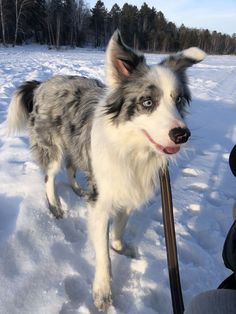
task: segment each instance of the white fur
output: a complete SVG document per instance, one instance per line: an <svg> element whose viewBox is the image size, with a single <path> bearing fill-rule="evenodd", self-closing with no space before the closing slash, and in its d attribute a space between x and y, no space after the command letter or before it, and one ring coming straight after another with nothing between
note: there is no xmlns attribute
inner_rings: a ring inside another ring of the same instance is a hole
<svg viewBox="0 0 236 314"><path fill-rule="evenodd" d="M206 56L206 53L202 50L197 47L192 47L182 51L182 53L185 57L195 60L199 62L203 60Z"/></svg>
<svg viewBox="0 0 236 314"><path fill-rule="evenodd" d="M109 209L112 213L113 209L127 207L136 208L146 201L152 196L154 187L152 182L155 181L159 168L165 165L165 157L159 156L152 154L152 149L149 143L142 133L140 128L135 126L131 121L117 127L110 123L109 117L103 116L95 120L93 125L91 138L92 162L96 182L99 188L99 195L103 196L110 201L113 207Z"/></svg>
<svg viewBox="0 0 236 314"><path fill-rule="evenodd" d="M102 114L104 109L105 100L101 101L96 111L91 134L91 154L92 166L99 193L96 203L90 208L89 223L90 234L96 253L96 269L93 290L94 303L100 309L106 309L111 303L111 281L109 263L109 253L107 231L110 216L114 218L112 237L112 246L115 250L122 251L124 247L122 236L131 210L139 206L151 198L158 182L158 173L160 169L165 167L168 159L164 153L155 151L157 150L144 135L142 129L146 130L154 140L164 146L172 145L168 134L171 129L177 127L185 127L185 123L180 116L176 108L175 101L172 94L178 83L173 73L167 68L157 66L148 72L148 79L163 90L163 96L160 103L155 111L148 116L144 114L136 117L130 121L117 125L112 123L109 116ZM115 78L111 84L116 84ZM109 300L104 303L104 299Z"/></svg>
<svg viewBox="0 0 236 314"><path fill-rule="evenodd" d="M94 173L99 192L98 198L94 206L90 209L89 226L90 234L96 253L96 269L93 287L93 296L95 305L102 310L106 310L108 306L112 303L111 292L111 276L110 272L108 235L107 231L110 217L115 215L112 237L112 247L120 252L123 248L122 235L131 209L139 206L153 195L155 185L158 180L157 175L160 167L164 167L166 160L164 157L156 158L155 154L148 157L151 152L149 145L141 132L133 128L132 124L128 123L120 127L114 127L106 116L100 116L98 111L98 116L94 121L91 137L91 156Z"/></svg>
<svg viewBox="0 0 236 314"><path fill-rule="evenodd" d="M131 209L132 208L128 208L124 210L117 213L116 217L114 219L112 229L112 246L115 250L120 251L121 251L124 249L124 245L123 240L122 238L125 227L128 220Z"/></svg>
<svg viewBox="0 0 236 314"><path fill-rule="evenodd" d="M106 52L105 69L106 73L105 78L106 76L106 82L107 86L114 87L118 84L117 79L114 75L114 66L112 62L112 56L116 47L116 43L113 37L111 39L108 44Z"/></svg>
<svg viewBox="0 0 236 314"><path fill-rule="evenodd" d="M13 96L11 102L9 106L7 120L7 131L9 135L18 133L26 128L27 124L28 117L28 113L24 104L21 97L19 97L19 93L20 92L16 91Z"/></svg>
<svg viewBox="0 0 236 314"><path fill-rule="evenodd" d="M61 165L61 162L59 161L55 161L49 166L48 170L47 175L46 189L46 192L49 203L55 206L57 205L59 201L56 196L55 189L55 177L59 170Z"/></svg>

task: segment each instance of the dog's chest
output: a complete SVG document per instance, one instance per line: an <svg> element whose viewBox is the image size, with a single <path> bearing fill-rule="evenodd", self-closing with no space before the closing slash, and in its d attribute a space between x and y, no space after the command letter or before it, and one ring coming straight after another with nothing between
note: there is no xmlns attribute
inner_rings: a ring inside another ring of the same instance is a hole
<svg viewBox="0 0 236 314"><path fill-rule="evenodd" d="M165 165L166 159L146 146L146 141L143 142L139 132L135 132L128 126L122 125L122 128L117 128L101 118L94 121L91 134L91 159L93 172L97 186L100 199L107 200L113 203L115 207L125 207L136 208L151 198L158 182L158 170Z"/></svg>
<svg viewBox="0 0 236 314"><path fill-rule="evenodd" d="M123 166L120 172L121 178L120 187L120 194L117 195L118 200L121 194L124 196L124 200L126 199L127 203L131 202L133 207L138 207L143 203L149 200L153 195L157 182L157 176L159 168L159 164L156 158L147 158L146 160L140 159L142 160L133 160L125 161Z"/></svg>
<svg viewBox="0 0 236 314"><path fill-rule="evenodd" d="M112 200L113 204L117 207L127 207L136 208L151 198L155 190L158 181L157 174L158 176L158 171L162 165L162 160L154 157L152 158L144 158L144 156L140 156L135 158L131 155L127 155L126 158L121 158L112 152L105 154L95 166L95 174L98 188L104 197Z"/></svg>

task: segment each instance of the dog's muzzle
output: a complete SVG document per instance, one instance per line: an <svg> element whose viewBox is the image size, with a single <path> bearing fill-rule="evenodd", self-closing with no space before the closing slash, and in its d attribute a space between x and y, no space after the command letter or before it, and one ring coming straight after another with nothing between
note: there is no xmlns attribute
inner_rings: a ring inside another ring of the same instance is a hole
<svg viewBox="0 0 236 314"><path fill-rule="evenodd" d="M179 127L170 130L169 135L170 139L176 144L181 144L187 142L188 139L191 135L191 133L189 129L187 128L183 128Z"/></svg>

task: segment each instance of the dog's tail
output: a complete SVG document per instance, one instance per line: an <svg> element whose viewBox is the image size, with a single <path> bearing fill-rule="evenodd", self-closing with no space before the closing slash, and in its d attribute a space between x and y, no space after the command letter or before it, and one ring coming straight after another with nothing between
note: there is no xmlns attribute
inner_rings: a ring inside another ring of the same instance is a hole
<svg viewBox="0 0 236 314"><path fill-rule="evenodd" d="M12 99L9 106L7 118L7 126L8 134L13 134L17 133L26 128L29 115L30 111L31 113L33 109L34 90L40 85L40 81L32 80L34 81L29 81L20 86L13 95Z"/></svg>

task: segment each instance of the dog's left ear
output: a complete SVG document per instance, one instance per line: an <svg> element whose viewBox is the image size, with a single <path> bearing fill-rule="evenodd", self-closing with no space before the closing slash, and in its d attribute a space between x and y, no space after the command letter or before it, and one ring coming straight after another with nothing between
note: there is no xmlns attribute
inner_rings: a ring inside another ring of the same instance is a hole
<svg viewBox="0 0 236 314"><path fill-rule="evenodd" d="M110 87L114 87L118 86L126 79L130 76L132 72L143 65L146 65L145 58L142 54L140 54L132 49L125 45L121 37L119 30L116 30L109 42L106 53L106 79L107 83Z"/></svg>
<svg viewBox="0 0 236 314"><path fill-rule="evenodd" d="M173 55L171 55L167 58L163 60L160 64L168 67L177 72L180 71L180 72L185 70L189 67L197 63L202 61L206 56L206 53L202 50L196 47L192 47L187 49Z"/></svg>

